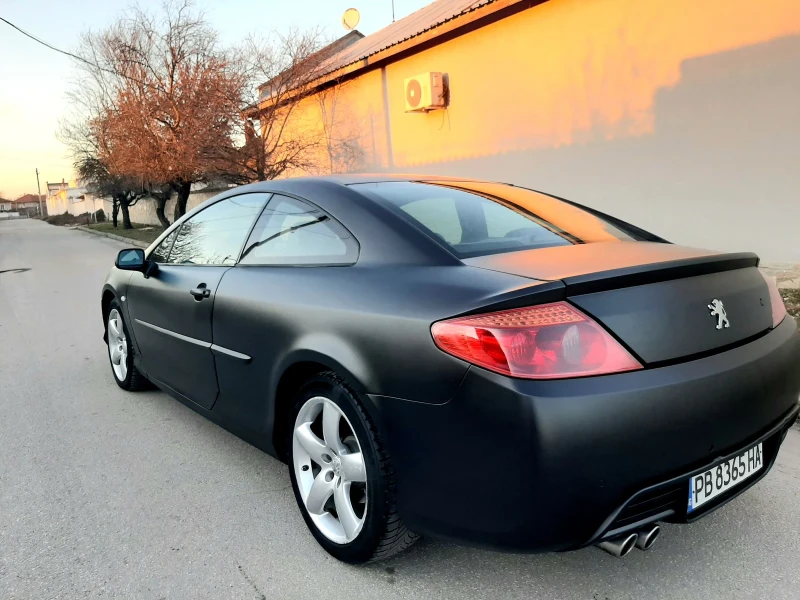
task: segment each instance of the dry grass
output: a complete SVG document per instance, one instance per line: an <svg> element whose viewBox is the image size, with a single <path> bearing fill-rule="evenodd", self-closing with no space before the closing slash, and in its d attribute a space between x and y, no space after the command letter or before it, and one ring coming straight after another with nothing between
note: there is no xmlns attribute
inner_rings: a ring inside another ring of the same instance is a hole
<svg viewBox="0 0 800 600"><path fill-rule="evenodd" d="M76 216L66 213L62 214L49 216L42 219L50 224L60 226L72 226L86 224L87 220L86 215Z"/></svg>
<svg viewBox="0 0 800 600"><path fill-rule="evenodd" d="M790 315L794 317L800 327L800 289L781 289L780 291L786 305L787 311Z"/></svg>
<svg viewBox="0 0 800 600"><path fill-rule="evenodd" d="M133 223L133 229L123 229L121 221L116 229L110 221L105 223L93 224L89 226L90 229L120 236L147 243L153 242L164 230L159 226L146 225Z"/></svg>

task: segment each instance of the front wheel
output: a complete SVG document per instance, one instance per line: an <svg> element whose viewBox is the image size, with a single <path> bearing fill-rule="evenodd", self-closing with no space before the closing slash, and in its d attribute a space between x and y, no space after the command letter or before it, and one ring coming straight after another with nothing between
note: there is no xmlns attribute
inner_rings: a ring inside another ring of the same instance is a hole
<svg viewBox="0 0 800 600"><path fill-rule="evenodd" d="M388 558L410 546L418 537L403 525L395 506L395 476L388 456L381 443L374 426L355 393L335 373L325 373L309 381L299 393L292 412L290 450L290 469L292 484L299 507L310 530L322 547L337 559L350 563L360 563Z"/></svg>
<svg viewBox="0 0 800 600"><path fill-rule="evenodd" d="M106 333L109 358L114 378L117 384L123 389L130 391L136 391L150 388L149 383L133 364L133 355L132 346L127 327L122 316L122 310L117 301L113 300L110 305L106 326Z"/></svg>

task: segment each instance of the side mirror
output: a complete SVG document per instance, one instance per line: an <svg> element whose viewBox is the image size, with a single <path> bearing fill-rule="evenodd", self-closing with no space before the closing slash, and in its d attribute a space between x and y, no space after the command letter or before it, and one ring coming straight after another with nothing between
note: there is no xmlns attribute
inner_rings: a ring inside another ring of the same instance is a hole
<svg viewBox="0 0 800 600"><path fill-rule="evenodd" d="M118 254L115 265L118 269L125 270L143 272L144 278L148 278L158 272L158 264L153 261L145 259L144 250L137 248L121 250Z"/></svg>
<svg viewBox="0 0 800 600"><path fill-rule="evenodd" d="M119 269L123 270L144 271L146 264L144 250L139 248L135 248L133 249L125 249L120 251L115 262L115 266Z"/></svg>

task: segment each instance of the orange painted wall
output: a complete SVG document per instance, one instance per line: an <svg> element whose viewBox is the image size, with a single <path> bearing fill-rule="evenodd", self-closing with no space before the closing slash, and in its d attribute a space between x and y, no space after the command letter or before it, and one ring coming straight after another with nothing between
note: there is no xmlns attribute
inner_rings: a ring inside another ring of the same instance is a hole
<svg viewBox="0 0 800 600"><path fill-rule="evenodd" d="M357 140L363 152L359 164L333 170L387 170L471 177L511 182L561 195L625 219L679 244L729 251L753 250L768 262L800 263L800 165L800 0L553 0L386 66L390 136L386 137L381 70L372 71L342 85L338 99L336 138ZM404 112L404 78L429 70L449 74L451 106L426 114ZM297 114L297 122L320 129L319 100L309 99ZM314 173L328 171L323 153Z"/></svg>
<svg viewBox="0 0 800 600"><path fill-rule="evenodd" d="M388 167L387 152L387 132L384 107L381 71L373 71L314 96L305 99L293 109L293 114L287 125L284 135L316 140L320 145L311 158L314 165L309 171L312 175L366 168L384 168ZM359 151L353 152L348 149L357 147ZM286 175L303 175L294 172Z"/></svg>
<svg viewBox="0 0 800 600"><path fill-rule="evenodd" d="M685 60L764 42L779 37L800 33L800 0L553 0L393 64L387 68L395 165L400 168L446 160L461 159L508 151L582 143L596 139L647 134L653 127L652 107L657 90L673 86L680 80L680 66ZM451 104L447 111L405 114L403 79L424 71L441 71L450 74Z"/></svg>

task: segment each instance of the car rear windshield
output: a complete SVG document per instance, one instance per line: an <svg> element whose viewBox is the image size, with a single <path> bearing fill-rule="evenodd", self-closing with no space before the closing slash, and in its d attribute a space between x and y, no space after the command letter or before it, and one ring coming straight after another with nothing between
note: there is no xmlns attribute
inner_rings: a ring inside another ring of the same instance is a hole
<svg viewBox="0 0 800 600"><path fill-rule="evenodd" d="M520 250L587 243L649 239L646 233L621 222L614 223L572 204L538 192L504 184L477 182L422 182L401 181L355 184L350 186L380 202L410 221L451 249L460 258Z"/></svg>

